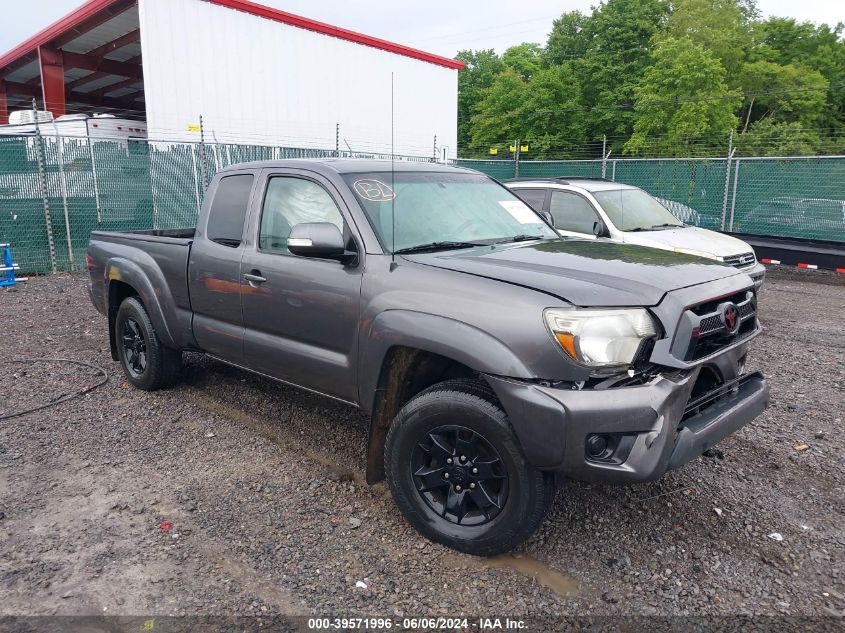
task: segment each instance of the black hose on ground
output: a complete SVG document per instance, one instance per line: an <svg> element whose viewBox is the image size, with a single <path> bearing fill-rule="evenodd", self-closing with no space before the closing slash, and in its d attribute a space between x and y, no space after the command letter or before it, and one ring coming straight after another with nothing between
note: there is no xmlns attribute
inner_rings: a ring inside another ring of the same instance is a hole
<svg viewBox="0 0 845 633"><path fill-rule="evenodd" d="M21 358L13 359L8 362L23 363L50 362L55 363L69 363L87 367L96 371L103 377L99 382L93 385L87 386L74 393L68 394L48 403L20 411L0 416L0 421L15 418L45 409L68 401L83 395L105 384L108 380L108 373L102 368L86 362L69 359L59 358Z"/></svg>

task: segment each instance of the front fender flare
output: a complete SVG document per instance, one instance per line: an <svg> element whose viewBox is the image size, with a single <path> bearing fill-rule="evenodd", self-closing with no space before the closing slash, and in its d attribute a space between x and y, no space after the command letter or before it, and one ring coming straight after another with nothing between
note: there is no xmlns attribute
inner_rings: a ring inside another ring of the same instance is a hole
<svg viewBox="0 0 845 633"><path fill-rule="evenodd" d="M477 372L526 379L532 378L532 374L519 357L502 341L470 324L434 314L399 309L385 311L374 319L370 328L363 335L361 361L359 369L359 401L366 413L372 414L382 368L391 348L399 346L412 348L440 355L460 363Z"/></svg>

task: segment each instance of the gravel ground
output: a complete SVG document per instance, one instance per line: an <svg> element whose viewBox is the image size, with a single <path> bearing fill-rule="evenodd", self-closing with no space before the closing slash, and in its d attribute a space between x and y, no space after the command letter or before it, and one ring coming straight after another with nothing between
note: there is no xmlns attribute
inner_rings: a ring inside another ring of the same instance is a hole
<svg viewBox="0 0 845 633"><path fill-rule="evenodd" d="M99 365L109 372L108 382L78 398L0 425L0 615L72 614L430 616L623 615L761 615L828 616L845 614L845 468L845 375L845 287L842 275L772 270L760 300L765 332L752 347L751 369L764 369L772 388L772 405L765 414L706 456L650 485L617 487L564 484L541 530L516 554L483 561L425 541L400 517L383 483L370 488L363 481L366 422L355 410L248 374L197 355L187 355L183 380L173 389L149 394L129 388L108 352L106 323L89 302L83 278L64 275L36 279L0 294L3 334L0 356L0 415L51 401L99 380L90 368L53 362L12 363L13 358L68 358Z"/></svg>

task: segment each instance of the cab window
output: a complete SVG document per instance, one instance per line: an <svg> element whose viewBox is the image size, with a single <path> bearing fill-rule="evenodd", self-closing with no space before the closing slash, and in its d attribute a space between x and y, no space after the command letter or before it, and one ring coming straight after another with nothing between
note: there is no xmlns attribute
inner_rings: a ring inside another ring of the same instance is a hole
<svg viewBox="0 0 845 633"><path fill-rule="evenodd" d="M313 181L295 177L271 177L268 184L262 208L258 245L260 250L277 253L287 253L287 239L293 226L301 223L328 222L336 225L343 234L344 224L340 210L328 192L320 185Z"/></svg>

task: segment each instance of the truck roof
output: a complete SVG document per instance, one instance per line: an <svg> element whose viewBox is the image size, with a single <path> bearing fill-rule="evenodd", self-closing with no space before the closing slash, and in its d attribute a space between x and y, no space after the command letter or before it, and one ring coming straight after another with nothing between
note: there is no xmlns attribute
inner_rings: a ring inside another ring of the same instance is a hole
<svg viewBox="0 0 845 633"><path fill-rule="evenodd" d="M397 172L451 172L478 173L473 170L460 167L454 167L437 163L396 160L336 158L327 158L323 159L298 159L276 160L246 162L231 165L220 171L224 172L248 168L252 169L271 168L304 168L323 173L332 172L342 174L351 173L388 172L392 169Z"/></svg>

